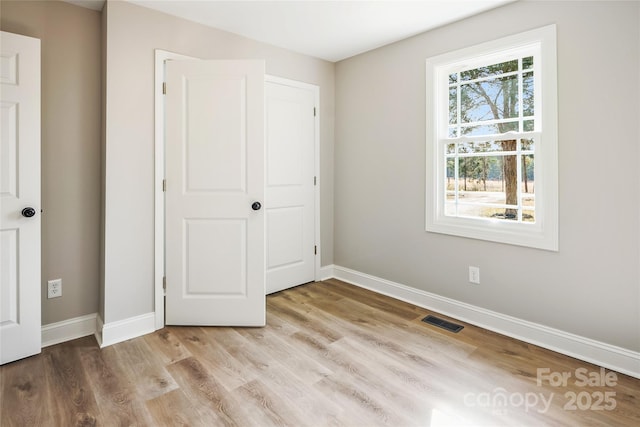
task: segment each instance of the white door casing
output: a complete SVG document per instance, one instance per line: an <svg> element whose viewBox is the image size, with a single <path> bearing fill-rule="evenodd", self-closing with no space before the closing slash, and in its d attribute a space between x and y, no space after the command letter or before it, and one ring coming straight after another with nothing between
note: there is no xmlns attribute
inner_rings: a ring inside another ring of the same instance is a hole
<svg viewBox="0 0 640 427"><path fill-rule="evenodd" d="M264 61L243 60L239 61L168 61L166 68L166 323L176 325L209 325L264 326L266 318L265 291L264 209L252 209L254 203L264 204Z"/></svg>
<svg viewBox="0 0 640 427"><path fill-rule="evenodd" d="M0 226L0 365L36 354L41 352L41 270L40 161L40 40L33 38L4 32L0 33L0 135L0 203L1 207ZM28 217L29 212L22 213L25 208L32 208L34 216Z"/></svg>
<svg viewBox="0 0 640 427"><path fill-rule="evenodd" d="M266 218L266 240L267 266L266 289L268 294L315 280L315 261L317 249L315 245L315 187L317 180L315 173L315 127L316 87L309 85L303 85L282 79L266 79L265 95L266 192L265 196Z"/></svg>

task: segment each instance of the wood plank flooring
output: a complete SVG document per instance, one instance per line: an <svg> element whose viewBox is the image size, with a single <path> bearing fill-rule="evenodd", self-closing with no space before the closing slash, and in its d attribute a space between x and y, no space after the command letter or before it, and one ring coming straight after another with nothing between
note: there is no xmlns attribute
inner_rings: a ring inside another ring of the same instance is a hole
<svg viewBox="0 0 640 427"><path fill-rule="evenodd" d="M154 333L99 350L93 336L42 349L42 354L0 367L0 426L395 426L640 426L640 380L618 373L609 373L609 384L603 383L599 367L441 316L466 327L456 334L420 322L430 311L330 279L273 294L267 298L267 328L168 327ZM563 375L570 375L565 385L554 382ZM547 377L539 376L538 369L546 369ZM588 385L582 384L585 377L592 381Z"/></svg>

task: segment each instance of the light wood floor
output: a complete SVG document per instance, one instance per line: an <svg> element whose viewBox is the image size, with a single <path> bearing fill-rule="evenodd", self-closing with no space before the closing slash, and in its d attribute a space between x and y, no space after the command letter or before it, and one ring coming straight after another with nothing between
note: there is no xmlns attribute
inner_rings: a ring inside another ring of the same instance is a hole
<svg viewBox="0 0 640 427"><path fill-rule="evenodd" d="M454 334L420 322L429 311L330 279L268 296L267 328L224 328L172 327L100 350L91 336L43 349L43 354L0 367L0 426L72 426L76 425L137 426L189 425L194 426L415 426L523 426L640 426L640 380L616 373L609 374L609 385L580 386L581 378L591 374L599 378L601 368L466 324L460 333ZM546 376L538 386L538 368L554 377L570 373L566 386L552 386Z"/></svg>

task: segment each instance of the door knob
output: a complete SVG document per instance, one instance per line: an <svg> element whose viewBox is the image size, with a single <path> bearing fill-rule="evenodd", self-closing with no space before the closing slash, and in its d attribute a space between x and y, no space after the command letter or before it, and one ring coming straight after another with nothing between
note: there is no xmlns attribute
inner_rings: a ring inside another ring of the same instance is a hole
<svg viewBox="0 0 640 427"><path fill-rule="evenodd" d="M36 210L34 208L30 207L25 207L21 212L23 216L28 218L32 217L36 214Z"/></svg>
<svg viewBox="0 0 640 427"><path fill-rule="evenodd" d="M257 211L261 209L261 203L259 202L254 202L251 206L254 211Z"/></svg>

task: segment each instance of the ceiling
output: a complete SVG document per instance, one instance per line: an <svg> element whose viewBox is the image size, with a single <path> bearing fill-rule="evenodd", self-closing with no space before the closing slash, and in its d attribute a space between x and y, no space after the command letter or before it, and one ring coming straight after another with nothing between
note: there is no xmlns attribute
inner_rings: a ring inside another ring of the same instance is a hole
<svg viewBox="0 0 640 427"><path fill-rule="evenodd" d="M515 0L383 0L373 1L360 0L326 1L297 0L289 1L229 1L207 0L116 0L125 1L193 21L297 52L335 62L467 17L510 2ZM102 8L104 0L65 0L65 1L98 10Z"/></svg>

